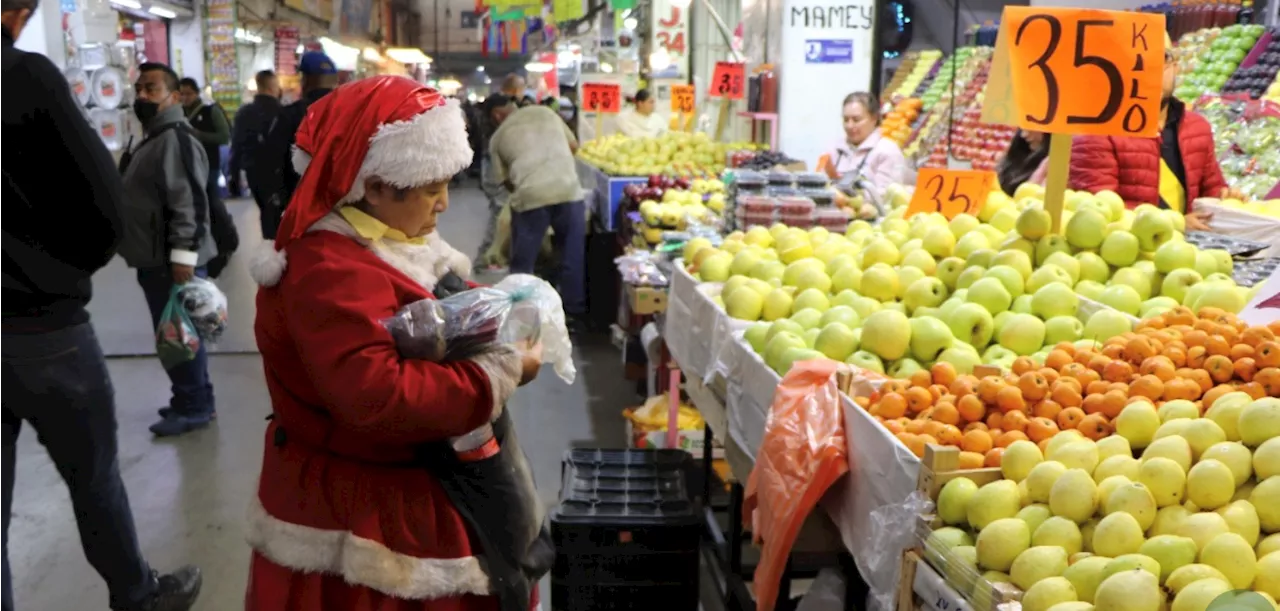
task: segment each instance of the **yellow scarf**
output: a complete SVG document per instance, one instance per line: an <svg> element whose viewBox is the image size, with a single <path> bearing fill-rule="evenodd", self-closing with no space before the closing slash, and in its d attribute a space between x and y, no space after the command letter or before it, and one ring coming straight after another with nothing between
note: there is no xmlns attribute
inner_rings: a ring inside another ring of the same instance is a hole
<svg viewBox="0 0 1280 611"><path fill-rule="evenodd" d="M384 223L359 209L353 206L344 206L338 210L344 218L361 237L373 241L383 239L416 245L422 245L426 243L423 237L411 238L399 230L390 227Z"/></svg>
<svg viewBox="0 0 1280 611"><path fill-rule="evenodd" d="M1185 189L1167 163L1161 157L1160 164L1158 190L1160 198L1169 208L1180 213L1185 213L1186 207L1186 194Z"/></svg>

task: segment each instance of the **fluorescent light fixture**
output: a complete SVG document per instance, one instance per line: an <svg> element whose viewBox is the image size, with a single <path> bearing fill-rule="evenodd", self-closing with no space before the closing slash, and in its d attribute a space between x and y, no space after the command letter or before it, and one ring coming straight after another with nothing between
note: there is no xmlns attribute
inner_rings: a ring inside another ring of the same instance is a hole
<svg viewBox="0 0 1280 611"><path fill-rule="evenodd" d="M649 67L655 71L663 71L671 65L671 57L665 49L659 48L658 50L652 53L649 58Z"/></svg>
<svg viewBox="0 0 1280 611"><path fill-rule="evenodd" d="M236 28L234 34L235 38L240 41L256 45L262 43L263 41L262 37L252 33L242 28Z"/></svg>
<svg viewBox="0 0 1280 611"><path fill-rule="evenodd" d="M477 66L476 71L481 73L485 72L485 68L482 64L481 66Z"/></svg>
<svg viewBox="0 0 1280 611"><path fill-rule="evenodd" d="M525 69L529 72L545 73L554 70L555 66L546 62L534 61L536 62L530 62L525 65Z"/></svg>
<svg viewBox="0 0 1280 611"><path fill-rule="evenodd" d="M635 30L638 26L638 20L633 17L629 17L623 20L624 28L630 30Z"/></svg>
<svg viewBox="0 0 1280 611"><path fill-rule="evenodd" d="M319 41L323 50L334 62L336 68L340 70L355 70L357 62L361 54L361 50L343 44L327 37L321 37Z"/></svg>
<svg viewBox="0 0 1280 611"><path fill-rule="evenodd" d="M384 59L382 55L375 49L371 47L367 47L363 49L362 55L364 60L373 63L381 63Z"/></svg>
<svg viewBox="0 0 1280 611"><path fill-rule="evenodd" d="M451 93L462 87L462 83L455 79L449 78L451 79L445 79L438 81L438 88L448 93Z"/></svg>
<svg viewBox="0 0 1280 611"><path fill-rule="evenodd" d="M141 3L134 0L111 0L111 3L123 7L131 9L139 10L143 9Z"/></svg>
<svg viewBox="0 0 1280 611"><path fill-rule="evenodd" d="M386 56L397 62L407 64L425 64L431 62L431 58L417 48L388 48L385 52Z"/></svg>
<svg viewBox="0 0 1280 611"><path fill-rule="evenodd" d="M178 15L174 12L165 8L153 5L148 8L148 12L163 18L170 19L174 18Z"/></svg>

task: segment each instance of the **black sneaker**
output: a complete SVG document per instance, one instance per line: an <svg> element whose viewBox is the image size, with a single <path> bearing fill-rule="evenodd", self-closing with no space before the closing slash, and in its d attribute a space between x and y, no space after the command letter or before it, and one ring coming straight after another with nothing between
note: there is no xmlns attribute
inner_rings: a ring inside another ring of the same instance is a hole
<svg viewBox="0 0 1280 611"><path fill-rule="evenodd" d="M169 574L156 577L157 586L156 591L149 598L135 606L118 608L114 611L187 611L192 608L200 592L202 584L202 576L200 570L193 566L185 566Z"/></svg>
<svg viewBox="0 0 1280 611"><path fill-rule="evenodd" d="M213 419L212 414L193 415L171 412L160 421L150 426L149 430L157 437L165 437L181 435L185 433L207 427Z"/></svg>
<svg viewBox="0 0 1280 611"><path fill-rule="evenodd" d="M162 418L167 418L170 414L175 413L174 408L170 407L164 407L158 409L158 415ZM215 420L217 419L217 414L216 410L211 413L210 419Z"/></svg>

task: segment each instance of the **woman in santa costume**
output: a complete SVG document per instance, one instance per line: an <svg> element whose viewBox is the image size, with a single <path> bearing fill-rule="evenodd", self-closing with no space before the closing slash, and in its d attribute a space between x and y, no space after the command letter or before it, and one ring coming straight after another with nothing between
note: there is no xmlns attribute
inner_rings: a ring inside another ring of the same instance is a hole
<svg viewBox="0 0 1280 611"><path fill-rule="evenodd" d="M465 277L471 269L467 258L447 245L436 232L437 217L448 208L447 182L471 163L465 121L457 103L404 77L374 77L345 85L311 106L297 134L294 164L303 177L289 205L272 248L253 263L251 273L260 285L255 330L273 406L257 499L251 508L247 531L253 554L246 606L249 611L476 611L500 608L472 530L447 497L438 478L414 459L424 445L459 437L496 419L515 388L536 376L538 358L501 343L472 359L442 363L402 359L383 322L405 305L431 297L437 282L450 272Z"/></svg>

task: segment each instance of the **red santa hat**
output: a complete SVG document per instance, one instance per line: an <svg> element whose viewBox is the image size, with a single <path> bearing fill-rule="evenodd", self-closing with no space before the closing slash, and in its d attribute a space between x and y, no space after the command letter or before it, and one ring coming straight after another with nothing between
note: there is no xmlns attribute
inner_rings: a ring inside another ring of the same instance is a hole
<svg viewBox="0 0 1280 611"><path fill-rule="evenodd" d="M286 247L340 205L358 202L363 198L366 178L376 178L397 188L410 188L447 180L470 165L472 158L463 114L457 101L448 99L435 90L401 76L375 76L343 85L311 105L297 132L292 164L301 176L273 243L251 263L251 274L260 285L273 286L278 283L286 267Z"/></svg>

